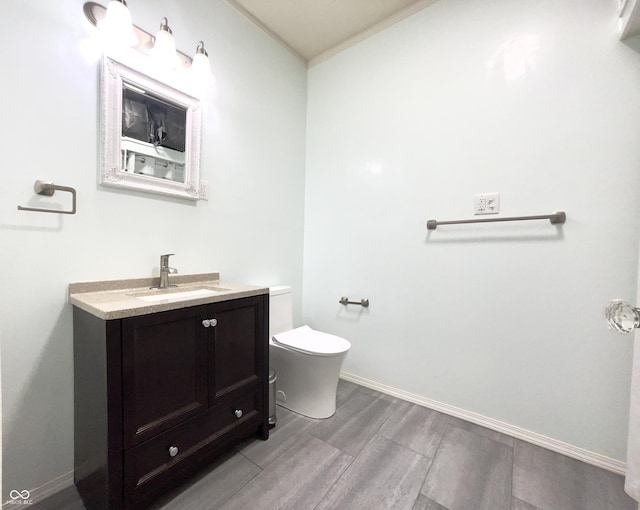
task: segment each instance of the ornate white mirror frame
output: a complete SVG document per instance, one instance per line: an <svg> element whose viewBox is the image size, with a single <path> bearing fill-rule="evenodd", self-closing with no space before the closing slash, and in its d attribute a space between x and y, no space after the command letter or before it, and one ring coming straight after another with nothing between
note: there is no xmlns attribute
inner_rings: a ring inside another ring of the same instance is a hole
<svg viewBox="0 0 640 510"><path fill-rule="evenodd" d="M102 124L101 128L102 162L99 174L99 181L102 185L165 195L192 200L207 200L207 184L200 181L200 154L202 111L200 100L187 93L125 65L105 54L102 69ZM166 150L162 143L128 139L123 132L123 98L125 88L150 98L154 102L184 114L184 143L181 151ZM158 175L147 170L151 168L166 168L168 173Z"/></svg>

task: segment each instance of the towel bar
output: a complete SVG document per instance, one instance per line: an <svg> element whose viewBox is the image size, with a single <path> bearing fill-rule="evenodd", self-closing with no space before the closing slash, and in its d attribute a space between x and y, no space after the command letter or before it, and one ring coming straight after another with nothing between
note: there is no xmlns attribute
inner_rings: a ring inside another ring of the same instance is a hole
<svg viewBox="0 0 640 510"><path fill-rule="evenodd" d="M551 224L564 224L566 220L566 214L562 211L558 211L548 215L542 215L528 216L493 218L483 218L464 220L443 221L431 220L427 220L427 229L431 230L435 230L438 225L465 224L470 223L506 222L509 221L521 221L549 219Z"/></svg>
<svg viewBox="0 0 640 510"><path fill-rule="evenodd" d="M343 305L354 304L359 305L364 307L368 307L369 305L369 300L364 298L363 298L359 301L349 301L348 297L342 297L340 298L339 303Z"/></svg>

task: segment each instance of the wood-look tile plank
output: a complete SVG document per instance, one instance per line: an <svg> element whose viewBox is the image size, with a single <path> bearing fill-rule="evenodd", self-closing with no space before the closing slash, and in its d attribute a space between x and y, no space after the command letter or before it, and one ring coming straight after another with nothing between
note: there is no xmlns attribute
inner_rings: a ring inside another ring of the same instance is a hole
<svg viewBox="0 0 640 510"><path fill-rule="evenodd" d="M260 467L265 468L286 450L292 447L302 440L305 432L316 425L319 421L298 414L278 406L276 411L277 419L277 423L275 427L271 429L269 439L265 441L255 438L249 440L242 443L239 447L239 451L245 456Z"/></svg>
<svg viewBox="0 0 640 510"><path fill-rule="evenodd" d="M379 431L380 435L412 450L424 456L430 460L434 457L451 418L445 414L420 406L406 402L404 402L386 421Z"/></svg>
<svg viewBox="0 0 640 510"><path fill-rule="evenodd" d="M451 510L511 510L511 487L512 449L505 445L456 427L449 427L444 437L421 490L423 495Z"/></svg>
<svg viewBox="0 0 640 510"><path fill-rule="evenodd" d="M397 405L387 401L359 392L354 392L337 411L333 417L323 420L310 430L310 434L353 456L357 455L378 431Z"/></svg>
<svg viewBox="0 0 640 510"><path fill-rule="evenodd" d="M542 510L532 505L514 497L513 499L512 497L512 503L511 510Z"/></svg>
<svg viewBox="0 0 640 510"><path fill-rule="evenodd" d="M433 501L421 494L419 494L413 507L412 510L450 510L445 507Z"/></svg>
<svg viewBox="0 0 640 510"><path fill-rule="evenodd" d="M429 460L417 453L377 435L366 446L358 457L344 473L315 510L353 509L400 510L404 509L412 510L429 467Z"/></svg>
<svg viewBox="0 0 640 510"><path fill-rule="evenodd" d="M32 510L85 510L85 507L76 489L74 484L74 486L68 487L40 502L26 507ZM7 505L8 508L21 508L17 505Z"/></svg>
<svg viewBox="0 0 640 510"><path fill-rule="evenodd" d="M624 493L622 476L528 443L516 439L514 450L513 483L513 496L523 501L542 509L575 510L637 510L637 504Z"/></svg>
<svg viewBox="0 0 640 510"><path fill-rule="evenodd" d="M230 498L239 492L244 486L261 473L261 469L239 453L226 455L213 465L211 469L190 480L187 484L166 495L152 506L152 510L172 510L178 508L182 510L201 510L205 508L219 508Z"/></svg>
<svg viewBox="0 0 640 510"><path fill-rule="evenodd" d="M513 448L515 439L510 436L487 428L452 416L450 425L475 433L506 445Z"/></svg>
<svg viewBox="0 0 640 510"><path fill-rule="evenodd" d="M367 387L358 385L358 391L366 395L372 396L384 400L395 403L407 403L407 401L386 393L381 392Z"/></svg>
<svg viewBox="0 0 640 510"><path fill-rule="evenodd" d="M342 405L354 392L359 391L362 387L352 382L341 379L340 378L337 386L336 405L338 409L343 406Z"/></svg>
<svg viewBox="0 0 640 510"><path fill-rule="evenodd" d="M300 443L298 448L288 450L282 454L237 494L220 508L223 510L269 509L288 510L314 509L329 489L352 462L352 457L314 437L308 436L305 442ZM208 508L217 508L210 505Z"/></svg>

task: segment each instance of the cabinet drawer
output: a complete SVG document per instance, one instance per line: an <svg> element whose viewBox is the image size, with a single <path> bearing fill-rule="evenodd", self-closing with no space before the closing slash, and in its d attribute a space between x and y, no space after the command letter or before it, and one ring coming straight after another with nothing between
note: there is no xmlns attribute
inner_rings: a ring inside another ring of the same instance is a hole
<svg viewBox="0 0 640 510"><path fill-rule="evenodd" d="M262 418L258 410L262 408L259 404L260 392L250 392L228 400L202 414L188 420L125 452L124 485L126 500L137 491L154 490L154 486L161 484L169 478L174 470L179 470L190 459L199 455L206 455L208 451L224 445L227 435L236 438L235 432L241 433L246 432L247 436L260 425Z"/></svg>

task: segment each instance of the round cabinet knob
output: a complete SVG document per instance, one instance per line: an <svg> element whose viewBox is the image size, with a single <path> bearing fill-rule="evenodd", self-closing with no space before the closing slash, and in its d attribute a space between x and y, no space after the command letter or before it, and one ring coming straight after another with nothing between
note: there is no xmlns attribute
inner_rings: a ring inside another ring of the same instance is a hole
<svg viewBox="0 0 640 510"><path fill-rule="evenodd" d="M210 324L211 327L215 327L216 326L218 322L217 319L214 318L209 320Z"/></svg>
<svg viewBox="0 0 640 510"><path fill-rule="evenodd" d="M640 320L639 309L634 307L619 299L613 299L605 309L605 315L609 328L622 333L630 333L636 328L640 327Z"/></svg>
<svg viewBox="0 0 640 510"><path fill-rule="evenodd" d="M202 321L202 325L206 328L210 327L211 323L212 322L208 319L206 319Z"/></svg>
<svg viewBox="0 0 640 510"><path fill-rule="evenodd" d="M243 415L243 414L242 410L238 409L236 409L234 414L237 418L241 418Z"/></svg>
<svg viewBox="0 0 640 510"><path fill-rule="evenodd" d="M178 447L174 446L170 446L172 447L169 447L169 454L171 457L175 457L178 453L179 451Z"/></svg>

